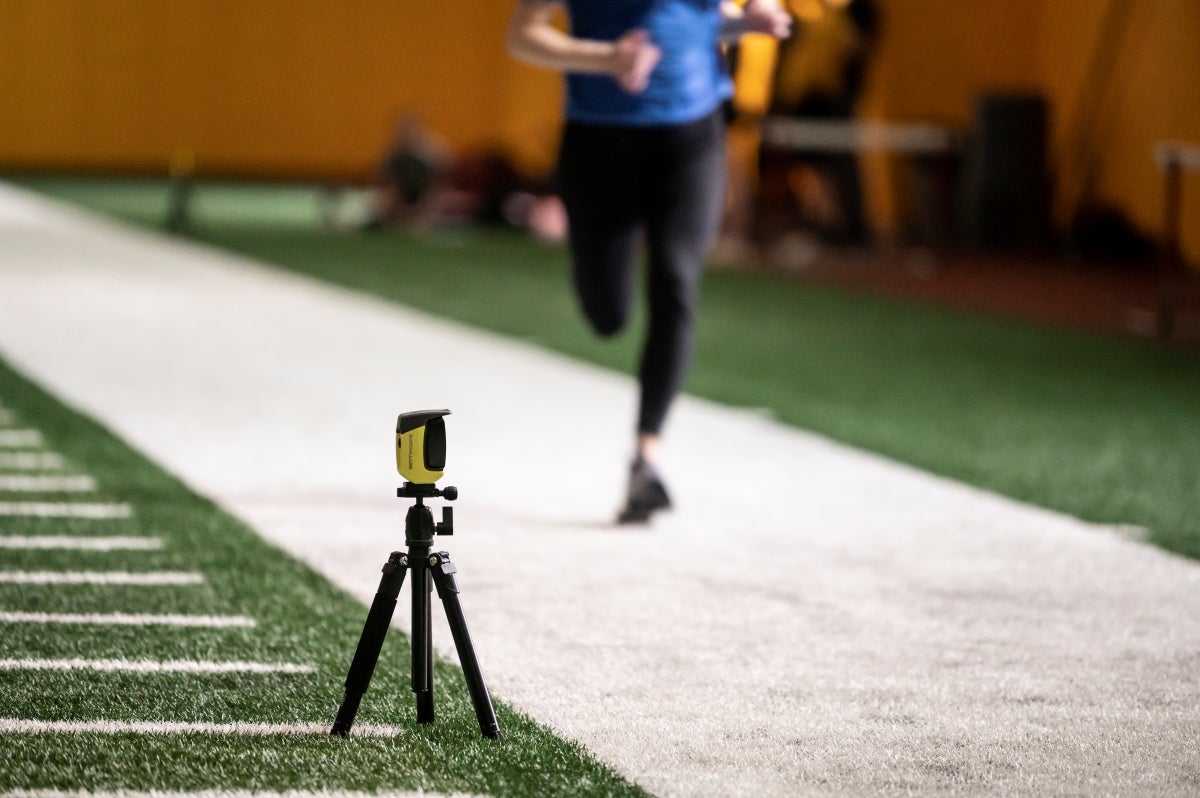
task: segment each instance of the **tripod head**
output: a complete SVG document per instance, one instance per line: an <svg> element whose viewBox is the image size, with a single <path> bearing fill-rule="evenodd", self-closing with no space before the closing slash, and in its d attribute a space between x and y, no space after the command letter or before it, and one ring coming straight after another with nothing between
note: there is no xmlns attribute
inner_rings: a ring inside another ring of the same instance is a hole
<svg viewBox="0 0 1200 798"><path fill-rule="evenodd" d="M397 489L397 497L404 498L416 498L419 504L423 499L428 498L442 497L449 501L454 501L458 496L457 488L453 486L448 486L442 489L433 484L416 484L406 481L403 486Z"/></svg>
<svg viewBox="0 0 1200 798"><path fill-rule="evenodd" d="M431 541L434 535L453 535L453 507L442 506L442 520L435 524L429 507L424 506L424 498L442 497L449 501L455 500L458 495L457 487L451 486L441 489L431 484L414 484L406 481L403 486L397 489L397 496L403 498L415 498L417 502L409 509L406 519L406 538L411 545L413 541Z"/></svg>

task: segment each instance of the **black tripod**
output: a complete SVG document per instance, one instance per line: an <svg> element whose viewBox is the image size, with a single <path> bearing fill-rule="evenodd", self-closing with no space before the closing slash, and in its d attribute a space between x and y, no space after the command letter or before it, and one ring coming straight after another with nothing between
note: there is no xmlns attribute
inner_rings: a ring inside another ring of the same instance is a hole
<svg viewBox="0 0 1200 798"><path fill-rule="evenodd" d="M473 647L459 600L455 577L456 569L447 552L431 553L434 534L449 535L453 533L452 507L443 507L443 520L435 525L430 507L424 505L423 498L442 496L449 501L457 499L457 489L450 486L441 491L433 485L406 483L397 490L397 496L415 498L417 502L408 510L405 525L407 553L393 551L383 567L383 576L367 617L345 684L345 691L331 733L342 736L348 735L361 700L371 680L407 570L412 572L412 688L416 696L418 723L434 723L433 654L431 642L431 591L434 584L444 606L482 735L497 740L501 734Z"/></svg>

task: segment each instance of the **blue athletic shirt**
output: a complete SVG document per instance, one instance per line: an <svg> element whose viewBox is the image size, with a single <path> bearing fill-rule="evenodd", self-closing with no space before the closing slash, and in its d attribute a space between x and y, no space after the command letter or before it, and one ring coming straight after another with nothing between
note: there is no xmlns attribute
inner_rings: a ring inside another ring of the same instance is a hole
<svg viewBox="0 0 1200 798"><path fill-rule="evenodd" d="M572 36L584 39L613 41L633 28L646 28L652 42L660 48L663 56L651 74L646 91L636 95L624 92L612 76L576 73L567 75L567 119L574 122L638 126L670 125L690 122L708 115L732 94L732 83L725 69L718 47L718 33L721 23L720 0L565 0L569 12Z"/></svg>

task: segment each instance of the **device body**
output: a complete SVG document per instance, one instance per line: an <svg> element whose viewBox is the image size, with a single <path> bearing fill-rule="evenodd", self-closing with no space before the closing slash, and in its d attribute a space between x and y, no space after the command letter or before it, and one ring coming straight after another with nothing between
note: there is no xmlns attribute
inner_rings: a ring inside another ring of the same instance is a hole
<svg viewBox="0 0 1200 798"><path fill-rule="evenodd" d="M410 412L398 415L396 431L396 457L397 469L408 481L418 485L435 483L443 476L446 463L446 437L444 416L450 414L449 409Z"/></svg>

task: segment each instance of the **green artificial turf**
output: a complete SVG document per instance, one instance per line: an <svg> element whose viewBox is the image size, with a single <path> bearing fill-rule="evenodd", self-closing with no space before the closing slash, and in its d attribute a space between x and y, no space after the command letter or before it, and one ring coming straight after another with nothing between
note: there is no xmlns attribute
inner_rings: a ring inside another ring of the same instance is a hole
<svg viewBox="0 0 1200 798"><path fill-rule="evenodd" d="M199 660L293 663L315 666L315 673L191 675L0 668L0 718L32 720L113 720L299 723L332 721L367 609L308 568L287 556L88 419L66 407L0 362L0 404L14 412L18 426L42 430L48 447L67 456L67 473L87 473L98 479L99 492L77 500L127 502L135 510L129 519L99 520L0 517L0 535L155 536L165 541L162 550L97 552L0 548L0 571L182 571L203 573L204 584L166 587L0 584L0 612L203 614L246 616L257 621L253 628L182 628L20 623L3 623L0 660L54 659ZM504 740L482 740L461 670L440 660L435 667L436 724L419 726L408 681L409 641L403 633L392 630L356 722L401 726L402 734L394 739L267 736L252 737L187 734L0 733L0 789L129 790L423 790L516 796L644 794L582 751L499 702L496 707ZM22 495L20 501L72 501L73 497Z"/></svg>
<svg viewBox="0 0 1200 798"><path fill-rule="evenodd" d="M769 409L778 419L946 476L1095 522L1144 526L1153 542L1181 554L1200 558L1200 353L1149 342L1050 328L802 284L784 277L715 271L706 276L698 315L697 350L688 391L726 403ZM636 358L638 317L631 333L611 342L598 341L585 329L570 294L565 253L512 233L460 233L426 237L333 233L318 228L316 190L202 187L197 194L193 239L259 258L285 268L539 344L622 371L630 371ZM165 209L164 183L38 179L30 187L147 226L159 225Z"/></svg>

